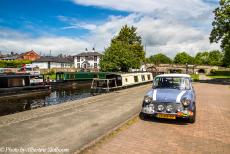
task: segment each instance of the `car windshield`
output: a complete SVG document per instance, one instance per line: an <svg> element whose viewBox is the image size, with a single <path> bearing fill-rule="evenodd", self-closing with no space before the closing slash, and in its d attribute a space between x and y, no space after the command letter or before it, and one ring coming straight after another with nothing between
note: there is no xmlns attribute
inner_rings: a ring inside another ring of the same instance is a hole
<svg viewBox="0 0 230 154"><path fill-rule="evenodd" d="M162 88L177 89L186 89L186 90L191 88L189 78L183 77L156 77L153 82L153 88Z"/></svg>

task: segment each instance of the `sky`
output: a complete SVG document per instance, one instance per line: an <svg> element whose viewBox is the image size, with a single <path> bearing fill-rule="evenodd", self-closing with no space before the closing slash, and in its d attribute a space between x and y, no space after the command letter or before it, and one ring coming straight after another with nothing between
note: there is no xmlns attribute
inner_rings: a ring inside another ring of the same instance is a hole
<svg viewBox="0 0 230 154"><path fill-rule="evenodd" d="M209 44L209 35L212 28L211 24L214 18L213 11L218 5L218 0L0 0L0 51L3 53L10 53L11 51L20 53L31 50L35 50L42 55L49 55L51 50L53 56L60 54L75 55L79 53L84 52L86 48L91 51L93 47L99 52L103 52L110 44L111 39L118 33L122 26L127 25L137 27L137 32L142 38L142 42L145 47L147 57L154 54L161 53L165 54L170 57L175 56L177 52L185 51L193 56L198 52L219 49L219 44Z"/></svg>

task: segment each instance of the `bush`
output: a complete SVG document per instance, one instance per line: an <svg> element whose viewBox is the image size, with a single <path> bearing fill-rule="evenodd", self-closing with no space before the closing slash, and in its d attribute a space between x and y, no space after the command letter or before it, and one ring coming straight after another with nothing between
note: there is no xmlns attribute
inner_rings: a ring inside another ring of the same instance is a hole
<svg viewBox="0 0 230 154"><path fill-rule="evenodd" d="M211 69L210 74L210 75L221 76L230 76L230 71L217 71L219 70L212 71Z"/></svg>
<svg viewBox="0 0 230 154"><path fill-rule="evenodd" d="M3 67L1 68L6 67L4 68L9 67L20 67L24 64L31 64L31 61L29 60L12 60L10 61L0 60L0 67Z"/></svg>

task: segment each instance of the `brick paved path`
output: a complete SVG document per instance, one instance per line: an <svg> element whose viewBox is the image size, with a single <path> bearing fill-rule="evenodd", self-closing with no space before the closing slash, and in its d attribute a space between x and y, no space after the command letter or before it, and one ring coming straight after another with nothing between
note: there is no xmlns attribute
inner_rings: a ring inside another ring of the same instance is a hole
<svg viewBox="0 0 230 154"><path fill-rule="evenodd" d="M129 153L132 154L137 154L141 153L145 154L162 153L226 153L230 154L230 87L225 85L201 83L195 83L194 85L197 95L197 120L195 124L187 124L182 121L161 120L145 121L139 120L127 129L122 131L114 137L90 149L87 153L108 154L106 153L123 154Z"/></svg>

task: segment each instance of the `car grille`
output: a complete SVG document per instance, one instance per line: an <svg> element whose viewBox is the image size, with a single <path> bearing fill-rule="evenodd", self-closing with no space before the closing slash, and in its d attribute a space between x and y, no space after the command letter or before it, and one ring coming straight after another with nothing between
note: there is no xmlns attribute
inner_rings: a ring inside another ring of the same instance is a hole
<svg viewBox="0 0 230 154"><path fill-rule="evenodd" d="M181 106L181 104L168 102L157 102L153 104L155 104L155 106L154 110L157 112L174 113L176 113L178 108L182 107ZM172 111L171 112L167 112L166 109L166 108L168 105L172 105ZM159 111L158 108L159 105L161 105L165 108L161 111Z"/></svg>

